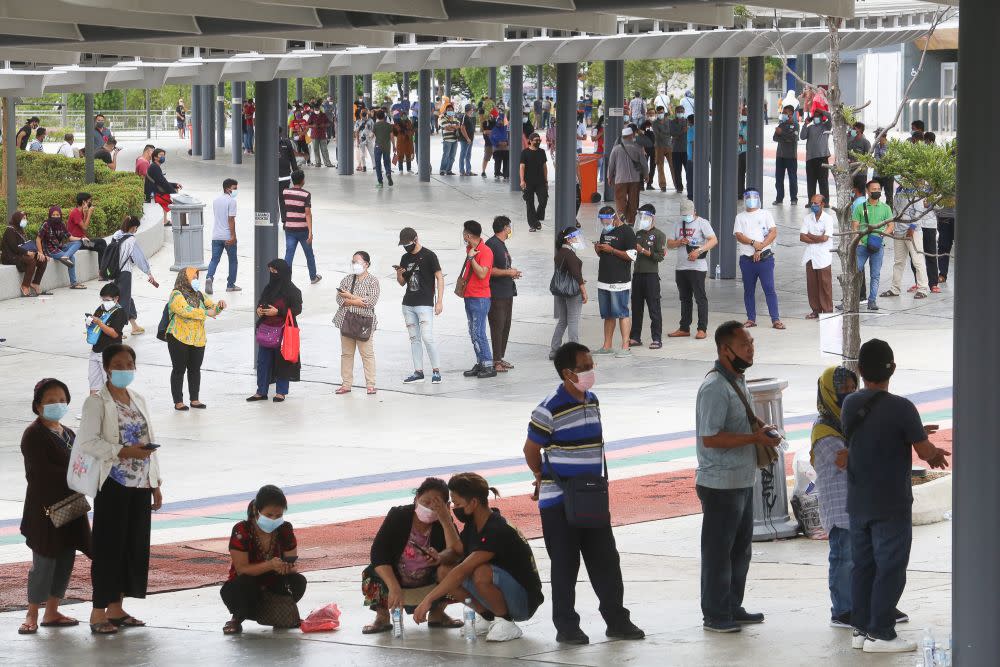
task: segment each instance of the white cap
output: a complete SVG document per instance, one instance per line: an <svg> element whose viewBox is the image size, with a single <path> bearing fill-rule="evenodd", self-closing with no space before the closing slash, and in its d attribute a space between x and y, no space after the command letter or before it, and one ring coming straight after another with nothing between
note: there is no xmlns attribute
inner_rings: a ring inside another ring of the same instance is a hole
<svg viewBox="0 0 1000 667"><path fill-rule="evenodd" d="M629 126L625 126L622 131L621 135L624 137L630 136L634 133L633 132L632 128Z"/></svg>

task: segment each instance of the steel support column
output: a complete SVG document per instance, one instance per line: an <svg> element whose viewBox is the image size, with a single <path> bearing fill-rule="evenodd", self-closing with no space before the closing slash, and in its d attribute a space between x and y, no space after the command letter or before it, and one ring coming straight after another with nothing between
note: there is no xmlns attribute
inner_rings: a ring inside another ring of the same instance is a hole
<svg viewBox="0 0 1000 667"><path fill-rule="evenodd" d="M363 77L363 91L364 101L367 108L372 109L373 105L373 95L372 74L365 74Z"/></svg>
<svg viewBox="0 0 1000 667"><path fill-rule="evenodd" d="M450 97L451 93L452 83L452 69L445 69L444 80L444 94Z"/></svg>
<svg viewBox="0 0 1000 667"><path fill-rule="evenodd" d="M242 164L243 158L243 136L242 105L246 95L246 82L233 81L231 84L232 89L231 126L231 144L232 164L237 165Z"/></svg>
<svg viewBox="0 0 1000 667"><path fill-rule="evenodd" d="M537 97L540 99L544 99L544 65L540 64L536 66L536 79Z"/></svg>
<svg viewBox="0 0 1000 667"><path fill-rule="evenodd" d="M279 88L277 97L274 101L277 111L280 123L287 125L288 109L288 78L277 79Z"/></svg>
<svg viewBox="0 0 1000 667"><path fill-rule="evenodd" d="M95 152L98 148L95 143L95 134L94 130L95 124L94 95L91 93L84 93L85 108L84 117L84 127L85 141L84 145L85 167L85 183L95 183L94 158Z"/></svg>
<svg viewBox="0 0 1000 667"><path fill-rule="evenodd" d="M737 198L738 146L739 60L735 58L716 58L713 63L713 105L711 185L711 222L719 240L719 245L711 251L710 268L713 276L716 265L721 266L721 278L733 280L736 276L736 247L733 235Z"/></svg>
<svg viewBox="0 0 1000 667"><path fill-rule="evenodd" d="M4 119L3 135L6 142L7 148L5 157L4 170L6 178L6 198L8 218L17 210L16 163L17 150L16 139L17 130L16 117L16 98L8 95L5 99L6 115ZM93 160L91 151L91 156L88 160L90 178L85 182L93 182ZM92 138L93 131L88 129L86 135ZM92 96L90 96L91 105L90 110L92 116ZM91 138L89 145L93 145L93 139Z"/></svg>
<svg viewBox="0 0 1000 667"><path fill-rule="evenodd" d="M610 153L613 146L620 136L623 128L622 104L624 96L624 60L605 61L605 175L607 170L607 157ZM610 202L615 200L613 188L605 177L604 186L604 201ZM575 117L573 120L574 130L573 144L575 148ZM572 105L574 109L576 104L574 99Z"/></svg>
<svg viewBox="0 0 1000 667"><path fill-rule="evenodd" d="M191 103L188 115L190 119L191 145L191 155L195 157L200 157L202 153L202 136L200 124L202 116L201 101L201 93L202 85L191 85Z"/></svg>
<svg viewBox="0 0 1000 667"><path fill-rule="evenodd" d="M221 81L217 87L215 98L216 102L216 146L224 149L226 141L226 117L225 94L225 84Z"/></svg>
<svg viewBox="0 0 1000 667"><path fill-rule="evenodd" d="M419 103L418 116L418 156L417 154L419 182L429 182L431 178L430 137L432 126L432 111L433 103L431 99L431 84L432 70L421 69L418 76L418 99Z"/></svg>
<svg viewBox="0 0 1000 667"><path fill-rule="evenodd" d="M523 124L524 120L523 109L523 65L511 65L510 70L510 105L509 109L510 121L510 134L509 149L510 191L515 192L521 192L520 184L519 171L522 149Z"/></svg>
<svg viewBox="0 0 1000 667"><path fill-rule="evenodd" d="M747 98L748 120L747 167L747 185L763 192L763 181L764 175L763 164L764 118L765 89L764 76L765 66L764 57L749 57L747 61L747 75L748 91Z"/></svg>
<svg viewBox="0 0 1000 667"><path fill-rule="evenodd" d="M151 104L149 88L144 91L145 114L146 136L147 140L151 139L151 111L150 106Z"/></svg>
<svg viewBox="0 0 1000 667"><path fill-rule="evenodd" d="M216 150L215 143L215 85L208 84L201 87L201 105L200 109L202 135L202 159L207 161L215 159Z"/></svg>
<svg viewBox="0 0 1000 667"><path fill-rule="evenodd" d="M303 78L299 77L295 79L295 98L299 103L304 102L303 98L304 96L304 87Z"/></svg>
<svg viewBox="0 0 1000 667"><path fill-rule="evenodd" d="M352 175L354 167L353 116L353 101L355 97L354 75L337 75L338 92L337 97L337 125L336 132L338 171L339 175Z"/></svg>
<svg viewBox="0 0 1000 667"><path fill-rule="evenodd" d="M693 197L696 213L706 219L710 215L709 206L711 143L711 123L709 113L710 101L710 59L698 57L695 61L695 81L694 85L695 103L695 131L692 172L693 178Z"/></svg>
<svg viewBox="0 0 1000 667"><path fill-rule="evenodd" d="M557 131L555 175L555 203L554 232L557 236L560 230L576 224L576 171L577 167L576 152L576 98L578 67L576 62L556 64L556 92L559 101L556 106L557 118ZM565 102L573 99L573 103Z"/></svg>
<svg viewBox="0 0 1000 667"><path fill-rule="evenodd" d="M497 67L490 67L488 71L488 96L495 102L497 102Z"/></svg>
<svg viewBox="0 0 1000 667"><path fill-rule="evenodd" d="M266 81L257 81L255 87L256 106L255 124L256 158L254 162L254 294L256 303L269 280L267 264L278 256L278 225L279 221L278 198L278 127L285 121L277 114L280 85L277 80Z"/></svg>

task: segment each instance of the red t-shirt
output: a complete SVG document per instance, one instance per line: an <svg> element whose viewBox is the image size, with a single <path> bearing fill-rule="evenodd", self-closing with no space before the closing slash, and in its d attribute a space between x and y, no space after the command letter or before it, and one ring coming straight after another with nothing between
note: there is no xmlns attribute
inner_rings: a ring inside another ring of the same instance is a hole
<svg viewBox="0 0 1000 667"><path fill-rule="evenodd" d="M135 173L141 176L145 177L146 174L150 165L149 161L140 156L136 159L135 166Z"/></svg>
<svg viewBox="0 0 1000 667"><path fill-rule="evenodd" d="M481 240L477 247L478 253L475 257L475 261L481 266L487 267L487 275L483 278L479 278L473 270L470 262L466 266L464 276L468 278L465 293L465 297L485 298L491 298L490 281L490 275L492 271L494 258L492 250Z"/></svg>
<svg viewBox="0 0 1000 667"><path fill-rule="evenodd" d="M70 235L78 238L87 237L87 232L83 228L81 224L83 220L83 216L82 211L78 208L73 208L68 217L66 225Z"/></svg>
<svg viewBox="0 0 1000 667"><path fill-rule="evenodd" d="M271 547L270 553L264 553L267 549L267 543L262 544L256 539L252 525L245 520L236 524L233 528L229 544L229 550L246 552L250 564L262 563L275 557L281 557L282 554L297 549L297 543L292 526L287 521L277 528L273 535L273 541L269 540ZM273 571L260 576L262 583L274 581L276 577ZM231 581L237 577L235 566L231 564L228 580Z"/></svg>

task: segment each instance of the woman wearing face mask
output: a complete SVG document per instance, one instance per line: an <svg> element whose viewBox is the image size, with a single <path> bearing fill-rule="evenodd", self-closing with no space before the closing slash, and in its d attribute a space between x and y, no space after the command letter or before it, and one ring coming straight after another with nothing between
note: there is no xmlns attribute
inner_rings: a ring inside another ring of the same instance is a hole
<svg viewBox="0 0 1000 667"><path fill-rule="evenodd" d="M355 166L357 171L367 172L366 162L369 159L374 162L374 124L367 109L361 109L360 118L354 123L354 134L358 155L358 164Z"/></svg>
<svg viewBox="0 0 1000 667"><path fill-rule="evenodd" d="M304 596L307 584L305 577L296 571L294 563L297 558L297 543L293 528L283 517L288 505L283 491L274 485L264 485L247 507L247 518L234 526L230 537L229 550L232 561L227 582L221 587L220 596L233 617L224 625L223 632L228 635L241 633L243 620L256 620L263 592L268 591L280 595L290 595L296 603Z"/></svg>
<svg viewBox="0 0 1000 667"><path fill-rule="evenodd" d="M207 340L205 325L206 317L215 318L227 306L221 299L217 304L203 294L198 269L189 267L178 273L168 304L169 319L166 331L166 340L172 364L170 381L175 410L184 411L189 409L183 400L183 379L186 371L192 408L205 409L206 405L199 400L201 368L204 357Z"/></svg>
<svg viewBox="0 0 1000 667"><path fill-rule="evenodd" d="M82 246L81 238L72 236L64 224L61 207L57 206L50 206L48 213L48 217L39 230L36 240L36 248L50 259L58 260L67 267L71 289L86 289L86 286L78 281L73 257Z"/></svg>
<svg viewBox="0 0 1000 667"><path fill-rule="evenodd" d="M166 154L163 148L155 148L152 154L151 161L144 178L144 190L146 201L153 201L160 206L163 211L163 226L169 226L173 225L167 218L171 201L171 195L176 193L183 188L179 183L169 182L164 175L163 166L166 162Z"/></svg>
<svg viewBox="0 0 1000 667"><path fill-rule="evenodd" d="M456 563L463 555L463 548L449 508L449 489L442 479L426 478L416 490L413 504L393 507L386 516L373 542L371 549L371 563L362 574L362 588L366 605L377 613L374 622L364 627L363 634L381 633L391 629L390 610L413 605L416 601L407 602L414 590L436 584L438 567ZM463 623L450 618L443 612L448 600L442 599L430 609L430 627L457 628Z"/></svg>
<svg viewBox="0 0 1000 667"><path fill-rule="evenodd" d="M291 267L282 259L275 259L268 264L269 282L263 289L256 311L257 320L255 328L259 335L261 325L281 328L285 326L288 311L292 313L293 323L302 310L302 295L300 289L291 282ZM299 381L301 365L301 357L295 362L288 362L280 352L280 340L277 348L263 345L258 335L257 356L257 392L245 400L249 402L266 401L270 384L276 384L276 393L272 400L276 403L283 402L289 390L289 382Z"/></svg>
<svg viewBox="0 0 1000 667"><path fill-rule="evenodd" d="M550 344L549 360L554 359L556 351L562 346L564 334L568 328L568 341L579 342L579 325L582 307L588 300L586 284L582 274L582 261L577 255L586 247L580 230L572 226L562 230L557 237L553 271L566 273L577 284L579 293L575 295L554 295L554 317L557 321Z"/></svg>
<svg viewBox="0 0 1000 667"><path fill-rule="evenodd" d="M108 283L103 286L100 292L102 303L88 320L87 333L87 342L92 344L89 360L88 376L91 395L97 395L108 380L103 367L103 351L111 345L121 342L123 329L127 323L127 311L119 305L120 291L115 283Z"/></svg>
<svg viewBox="0 0 1000 667"><path fill-rule="evenodd" d="M127 613L122 606L124 597L145 598L148 579L150 547L151 513L162 506L161 481L154 434L145 399L129 387L135 376L135 351L129 346L113 343L102 352L103 365L109 379L99 394L88 397L84 403L79 435L81 451L95 458L100 466L99 489L93 503L93 536L91 577L93 588L93 608L89 619L92 634L114 634L121 628L141 627L146 624Z"/></svg>
<svg viewBox="0 0 1000 667"><path fill-rule="evenodd" d="M18 271L24 274L20 288L22 297L32 297L52 294L40 287L41 280L48 265L47 258L44 253L20 247L29 242L26 229L28 220L24 211L15 211L10 218L0 241L0 264L7 265L14 265Z"/></svg>
<svg viewBox="0 0 1000 667"><path fill-rule="evenodd" d="M355 350L359 352L362 360L368 396L376 394L376 370L374 350L374 334L377 327L375 308L379 298L380 290L378 279L369 273L371 259L367 252L358 250L352 257L352 273L343 279L338 289L337 302L339 307L332 322L339 329L343 329L344 321L348 313L371 318L370 337L366 340L360 340L341 334L342 353L341 358L342 386L335 392L338 396L349 393L352 387Z"/></svg>
<svg viewBox="0 0 1000 667"><path fill-rule="evenodd" d="M71 396L66 385L57 379L46 378L36 384L31 408L38 418L25 429L21 442L27 484L20 530L32 552L32 566L28 574L28 608L25 621L19 628L18 634L35 634L39 626L56 628L76 626L79 622L60 613L59 605L66 591L74 565L76 550L90 556L90 528L86 514L57 529L46 514L46 508L66 499L75 493L67 487L67 470L76 433L59 423L68 410ZM40 624L38 614L44 605L44 611Z"/></svg>

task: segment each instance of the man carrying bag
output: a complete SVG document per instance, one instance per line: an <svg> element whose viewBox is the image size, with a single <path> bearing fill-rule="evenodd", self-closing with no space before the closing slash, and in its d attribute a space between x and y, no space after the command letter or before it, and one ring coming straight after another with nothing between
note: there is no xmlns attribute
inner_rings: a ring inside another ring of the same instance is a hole
<svg viewBox="0 0 1000 667"><path fill-rule="evenodd" d="M524 448L526 462L535 475L534 498L538 499L544 540L551 563L553 621L557 631L556 642L572 644L588 644L589 638L580 627L580 618L575 609L575 589L582 554L592 586L600 601L600 611L607 625L606 636L617 639L644 639L644 632L630 621L630 611L623 606L624 591L619 558L611 525L607 473L599 401L590 390L594 383L594 364L589 348L573 342L562 345L555 355L554 363L562 384L533 411Z"/></svg>

